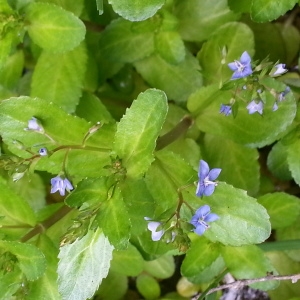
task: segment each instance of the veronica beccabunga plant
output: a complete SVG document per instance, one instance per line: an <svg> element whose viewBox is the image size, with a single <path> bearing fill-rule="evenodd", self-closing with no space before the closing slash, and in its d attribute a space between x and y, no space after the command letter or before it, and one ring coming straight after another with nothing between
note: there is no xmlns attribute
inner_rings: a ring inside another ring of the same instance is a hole
<svg viewBox="0 0 300 300"><path fill-rule="evenodd" d="M300 282L277 284L281 280L299 280L300 209L299 194L300 176L299 165L298 100L300 81L298 61L300 36L296 1L253 1L197 0L175 1L151 0L140 1L100 0L80 1L3 1L0 5L0 213L0 299L117 299L140 298L151 299L204 298L216 288L220 290L214 298L225 298L224 285L230 277L233 287L250 284L257 299L268 296L272 300L293 299L300 295ZM246 298L243 289L237 289L235 297Z"/></svg>

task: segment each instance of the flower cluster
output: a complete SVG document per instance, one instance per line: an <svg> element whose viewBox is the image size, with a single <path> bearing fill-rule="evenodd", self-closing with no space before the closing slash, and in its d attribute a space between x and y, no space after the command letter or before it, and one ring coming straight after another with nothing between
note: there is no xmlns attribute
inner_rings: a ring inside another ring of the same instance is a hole
<svg viewBox="0 0 300 300"><path fill-rule="evenodd" d="M212 195L218 183L213 180L216 180L222 170L219 168L210 169L208 165L204 160L200 160L200 164L198 174L199 180L197 184L196 195L199 197ZM197 209L190 222L195 228L194 231L196 234L201 235L209 228L208 222L212 222L218 220L219 216L210 212L210 205L205 205Z"/></svg>
<svg viewBox="0 0 300 300"><path fill-rule="evenodd" d="M233 72L234 70L231 80L239 79L247 77L253 74L251 63L251 58L247 51L244 51L241 56L239 60L235 60L235 61L228 64L228 66ZM263 114L264 104L260 97L257 99L253 99L246 107L249 114L259 113L261 115ZM276 64L272 69L269 75L272 77L276 77L282 75L288 71L285 64ZM284 96L291 90L288 86L283 92L279 93L277 98L273 106L273 111L276 111L278 108L278 103L284 100ZM232 108L233 104L221 104L220 113L226 115L224 116L229 116L232 112ZM262 93L262 90L259 88L257 91L258 94ZM244 84L242 88L244 90L248 88ZM261 69L261 67L255 69L256 71Z"/></svg>

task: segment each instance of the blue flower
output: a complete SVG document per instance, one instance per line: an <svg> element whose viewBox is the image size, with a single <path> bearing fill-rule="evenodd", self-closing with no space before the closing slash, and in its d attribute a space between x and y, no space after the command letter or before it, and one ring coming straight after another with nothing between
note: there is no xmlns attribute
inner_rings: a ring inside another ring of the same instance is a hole
<svg viewBox="0 0 300 300"><path fill-rule="evenodd" d="M153 241L159 241L162 237L165 231L163 229L158 231L156 231L157 229L161 224L160 222L154 221L150 221L147 226L149 231L151 231L151 237ZM146 217L143 218L148 221L151 220L150 218Z"/></svg>
<svg viewBox="0 0 300 300"><path fill-rule="evenodd" d="M280 101L280 102L284 100L285 97L291 90L289 86L286 86L285 90L283 92L279 93L278 97L278 101Z"/></svg>
<svg viewBox="0 0 300 300"><path fill-rule="evenodd" d="M227 105L221 104L220 113L225 115L226 116L230 115L232 113L232 109L231 105Z"/></svg>
<svg viewBox="0 0 300 300"><path fill-rule="evenodd" d="M278 110L278 105L276 101L275 102L272 109L274 111Z"/></svg>
<svg viewBox="0 0 300 300"><path fill-rule="evenodd" d="M278 69L271 75L274 76L278 76L283 74L287 72L289 70L284 68L287 66L284 64L278 64L274 66L276 67L274 68Z"/></svg>
<svg viewBox="0 0 300 300"><path fill-rule="evenodd" d="M219 219L219 216L213 213L210 213L210 206L208 205L204 205L197 210L195 214L192 218L190 223L195 226L194 232L199 235L202 235L210 226L206 223L215 221Z"/></svg>
<svg viewBox="0 0 300 300"><path fill-rule="evenodd" d="M254 100L252 101L248 104L246 108L248 109L248 113L251 114L256 113L254 112L258 112L260 114L264 113L263 112L263 102L261 101L260 100L257 104L255 100Z"/></svg>
<svg viewBox="0 0 300 300"><path fill-rule="evenodd" d="M196 194L198 197L202 197L203 195L208 196L210 196L214 191L217 184L217 183L212 180L214 180L218 177L221 171L221 169L217 168L210 170L208 165L205 161L201 160L200 159L200 164L198 174L199 180L197 185Z"/></svg>
<svg viewBox="0 0 300 300"><path fill-rule="evenodd" d="M30 130L43 133L44 131L43 127L40 125L38 120L34 117L32 117L28 122L28 127L24 129L26 130Z"/></svg>
<svg viewBox="0 0 300 300"><path fill-rule="evenodd" d="M236 60L233 62L228 64L228 67L234 72L231 78L232 79L236 79L246 77L252 74L253 72L251 66L251 59L246 50L245 52L243 52L239 61L237 60Z"/></svg>
<svg viewBox="0 0 300 300"><path fill-rule="evenodd" d="M40 156L47 156L48 152L46 148L42 148L38 150L40 151L39 152Z"/></svg>
<svg viewBox="0 0 300 300"><path fill-rule="evenodd" d="M73 187L69 180L67 178L63 179L59 176L57 176L51 179L51 193L55 193L55 192L59 191L60 195L62 196L66 195L65 194L66 189L69 193L71 189L72 191L73 189Z"/></svg>

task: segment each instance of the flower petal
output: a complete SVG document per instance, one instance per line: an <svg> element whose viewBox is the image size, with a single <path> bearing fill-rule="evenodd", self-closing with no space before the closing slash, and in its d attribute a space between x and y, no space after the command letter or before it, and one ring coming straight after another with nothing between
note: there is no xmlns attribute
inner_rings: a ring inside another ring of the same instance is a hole
<svg viewBox="0 0 300 300"><path fill-rule="evenodd" d="M243 65L245 65L250 64L251 60L251 58L247 51L244 51L241 56L240 61Z"/></svg>
<svg viewBox="0 0 300 300"><path fill-rule="evenodd" d="M236 63L234 62L230 63L228 63L228 67L233 71L239 70L238 69L238 67Z"/></svg>
<svg viewBox="0 0 300 300"><path fill-rule="evenodd" d="M203 160L200 160L199 170L198 175L201 183L203 183L204 179L205 179L209 172L209 167L207 163Z"/></svg>
<svg viewBox="0 0 300 300"><path fill-rule="evenodd" d="M202 184L201 185L200 180L197 185L196 194L198 197L202 197L204 192L205 188L204 184Z"/></svg>
<svg viewBox="0 0 300 300"><path fill-rule="evenodd" d="M211 213L207 215L204 220L206 222L211 222L215 221L219 219L219 216L217 214Z"/></svg>
<svg viewBox="0 0 300 300"><path fill-rule="evenodd" d="M205 196L209 196L212 195L215 189L215 184L209 184L206 188L205 186L204 194Z"/></svg>
<svg viewBox="0 0 300 300"><path fill-rule="evenodd" d="M211 180L211 181L216 179L219 175L222 169L218 168L215 168L211 170L208 175L209 180Z"/></svg>
<svg viewBox="0 0 300 300"><path fill-rule="evenodd" d="M197 219L201 218L202 219L207 215L210 213L210 207L209 205L206 205L202 206L198 209L196 210L195 215L196 217L197 215Z"/></svg>
<svg viewBox="0 0 300 300"><path fill-rule="evenodd" d="M198 224L198 225L194 230L195 233L199 235L203 235L204 231L205 232L207 228L204 224Z"/></svg>

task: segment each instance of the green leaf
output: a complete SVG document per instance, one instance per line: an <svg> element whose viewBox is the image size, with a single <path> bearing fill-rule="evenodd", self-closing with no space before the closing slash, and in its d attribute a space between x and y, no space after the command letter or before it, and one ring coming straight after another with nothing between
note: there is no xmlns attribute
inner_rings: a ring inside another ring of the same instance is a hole
<svg viewBox="0 0 300 300"><path fill-rule="evenodd" d="M133 23L122 19L117 19L110 23L101 34L99 42L99 51L105 60L116 62L133 62L150 55L154 50L154 29L156 29L157 25L151 21L147 21L139 23L139 27L135 28ZM138 47L139 51L135 51Z"/></svg>
<svg viewBox="0 0 300 300"><path fill-rule="evenodd" d="M160 287L160 286L156 280L151 276L147 274L142 274L138 276L136 280L136 285L137 289L139 292L145 299L150 300L154 300L159 298L161 292Z"/></svg>
<svg viewBox="0 0 300 300"><path fill-rule="evenodd" d="M286 63L286 47L284 39L278 27L276 27L274 23L265 23L263 24L259 23L251 22L251 20L245 20L247 24L251 29L254 35L255 45L255 59L263 60L268 56L269 60L275 62L279 60Z"/></svg>
<svg viewBox="0 0 300 300"><path fill-rule="evenodd" d="M76 108L76 115L89 121L95 124L98 122L102 123L101 124L105 123L114 122L114 120L107 109L98 97L93 94L86 92L84 92L80 100L79 104Z"/></svg>
<svg viewBox="0 0 300 300"><path fill-rule="evenodd" d="M125 250L128 246L131 230L131 224L128 213L119 188L118 186L113 187L113 192L112 197L108 199L101 205L100 210L97 215L96 219L99 225L102 229L104 233L108 238L111 244L118 250Z"/></svg>
<svg viewBox="0 0 300 300"><path fill-rule="evenodd" d="M84 6L84 0L76 0L76 2L75 2L72 0L38 0L38 2L44 2L54 4L61 7L66 10L71 12L77 16L79 17L81 14L83 10Z"/></svg>
<svg viewBox="0 0 300 300"><path fill-rule="evenodd" d="M100 287L96 293L96 295L98 295L104 300L118 300L123 299L128 289L128 277L117 272L112 272L110 271L108 275L102 282Z"/></svg>
<svg viewBox="0 0 300 300"><path fill-rule="evenodd" d="M114 149L116 153L122 160L122 165L126 168L128 176L135 178L139 177L147 170L154 159L153 154L157 138L161 129L167 113L167 100L164 92L154 89L150 89L140 94L138 97L132 104L130 108L126 110L126 113L120 121L117 127L117 131L115 136Z"/></svg>
<svg viewBox="0 0 300 300"><path fill-rule="evenodd" d="M219 113L221 104L225 104L223 100L228 101L232 96L231 91L220 91L216 85L212 85L200 89L189 98L188 105L188 109L196 116L196 123L198 128L202 131L226 138L231 139L236 142L252 147L261 147L270 144L276 140L279 133L283 132L292 122L295 117L296 109L294 97L292 93L288 93L285 97L285 101L279 103L279 109L275 113L272 109L275 101L274 97L270 92L266 92L266 102L263 113L263 117L257 113L249 116L245 103L240 103L236 119L232 115L226 116ZM285 90L285 85L278 81L272 78L265 78L262 83L266 86L267 90L273 90L279 92Z"/></svg>
<svg viewBox="0 0 300 300"><path fill-rule="evenodd" d="M185 57L185 47L183 42L180 36L177 32L173 31L161 31L155 35L155 47L160 56L167 61L167 62L171 64L175 64L175 65L183 61Z"/></svg>
<svg viewBox="0 0 300 300"><path fill-rule="evenodd" d="M25 275L28 280L31 281L36 280L43 275L46 269L46 260L44 254L36 247L34 245L17 242L7 241L2 240L0 243L0 247L3 251L7 251L11 253L16 256L20 268Z"/></svg>
<svg viewBox="0 0 300 300"><path fill-rule="evenodd" d="M11 89L15 87L22 74L24 66L24 56L23 51L17 51L6 59L4 64L2 68L0 68L0 79L1 85L9 89Z"/></svg>
<svg viewBox="0 0 300 300"><path fill-rule="evenodd" d="M293 178L299 186L300 184L300 173L299 156L300 138L293 143L288 146L287 153L288 154L287 159L288 165L291 172Z"/></svg>
<svg viewBox="0 0 300 300"><path fill-rule="evenodd" d="M107 193L108 189L107 182L107 177L100 177L98 178L87 178L78 183L77 187L71 194L66 197L65 202L68 206L73 207L79 207L83 205L86 207L88 206L93 207L93 206L105 201L107 198Z"/></svg>
<svg viewBox="0 0 300 300"><path fill-rule="evenodd" d="M250 279L254 278L263 277L268 273L278 274L270 262L264 254L264 252L254 245L248 245L241 247L231 247L227 246L222 248L222 255L229 270L232 275L238 279ZM250 286L254 288L265 290L273 289L279 285L279 282L274 280L275 281L269 281L252 284Z"/></svg>
<svg viewBox="0 0 300 300"><path fill-rule="evenodd" d="M261 205L257 203L256 199L249 197L245 191L233 187L224 183L219 183L213 195L209 197L209 203L212 212L217 214L220 218L220 219L210 224L211 228L205 232L205 236L213 242L219 241L225 245L237 246L260 243L266 240L269 236L271 232L271 226L266 209Z"/></svg>
<svg viewBox="0 0 300 300"><path fill-rule="evenodd" d="M11 188L17 192L17 194L27 201L27 202L35 212L36 212L41 209L46 205L46 194L45 187L44 183L39 175L35 173L31 173L16 182L10 182L8 183Z"/></svg>
<svg viewBox="0 0 300 300"><path fill-rule="evenodd" d="M0 177L0 191L1 189L0 198L0 215L5 217L1 221L1 225L14 225L14 226L27 224L33 226L36 224L36 219L33 211L30 207L28 203L17 193L10 187L4 179Z"/></svg>
<svg viewBox="0 0 300 300"><path fill-rule="evenodd" d="M28 121L34 116L41 122L46 134L52 138L58 144L62 144L81 145L85 135L91 127L86 121L77 117L68 114L53 104L41 99L26 97L19 97L9 99L1 102L0 107L0 132L3 139L11 151L22 157L28 157L28 155L24 150L20 150L18 144L12 142L15 141L21 142L27 148L33 148L36 153L39 147L46 145L50 148L54 147L49 139L45 135L32 131L23 129L28 128ZM102 128L89 139L86 144L92 146L101 146L105 147L111 142L109 139L105 142L106 137L112 133L108 127Z"/></svg>
<svg viewBox="0 0 300 300"><path fill-rule="evenodd" d="M251 1L247 0L238 0L240 1L232 0L228 0L228 5L232 11L237 12L245 13L249 13L250 11L251 5Z"/></svg>
<svg viewBox="0 0 300 300"><path fill-rule="evenodd" d="M127 276L136 276L143 271L144 261L140 253L133 245L129 244L129 245L128 249L124 250L114 251L113 255L113 259L111 263L111 271L126 275Z"/></svg>
<svg viewBox="0 0 300 300"><path fill-rule="evenodd" d="M151 166L149 170L146 175L146 184L156 203L155 210L156 208L156 217L163 213L169 209L175 209L178 199L178 189L192 182L196 173L180 156L170 151L165 150L161 150L156 153L156 160Z"/></svg>
<svg viewBox="0 0 300 300"><path fill-rule="evenodd" d="M184 40L193 41L202 41L208 39L214 31L222 25L228 22L233 21L237 19L239 15L232 12L229 8L226 0L204 0L200 1L196 0L185 1L177 0L175 3L175 14L179 20L179 31ZM243 42L247 41L243 39Z"/></svg>
<svg viewBox="0 0 300 300"><path fill-rule="evenodd" d="M266 208L270 217L270 221L273 229L283 228L289 226L296 221L300 212L300 204L298 198L285 193L281 193L277 193L267 194L259 198L258 197L258 202Z"/></svg>
<svg viewBox="0 0 300 300"><path fill-rule="evenodd" d="M144 271L150 275L151 275L156 278L162 279L166 279L170 277L174 274L175 270L175 266L174 257L171 255L163 255L161 256L155 260L149 261L145 261L144 264Z"/></svg>
<svg viewBox="0 0 300 300"><path fill-rule="evenodd" d="M62 108L69 113L74 112L82 92L81 90L86 69L87 57L84 45L83 44L71 51L66 53L55 54L43 51L39 58L33 73L31 96L34 97L39 97L53 103Z"/></svg>
<svg viewBox="0 0 300 300"><path fill-rule="evenodd" d="M298 46L300 43L300 34L296 27L290 24L278 23L273 24L280 30L281 35L283 39L282 45L284 46L285 52L285 58L284 62L288 65L292 64L292 63L297 56L299 48ZM281 43L281 40L278 40L278 43ZM278 58L280 57L279 55Z"/></svg>
<svg viewBox="0 0 300 300"><path fill-rule="evenodd" d="M24 275L22 273L19 269L16 269L11 271L4 274L2 273L0 276L0 288L1 292L0 299L1 300L13 299L15 294L19 289L22 284L24 279Z"/></svg>
<svg viewBox="0 0 300 300"><path fill-rule="evenodd" d="M108 1L112 6L115 12L117 13L124 18L131 21L142 21L151 17L162 7L165 2L165 0L146 0L140 1L132 0L128 0L125 2L121 0L108 0Z"/></svg>
<svg viewBox="0 0 300 300"><path fill-rule="evenodd" d="M280 251L273 251L267 253L267 254L273 265L275 267L279 274L299 274L300 267L300 263L295 262L295 261L290 259L284 252ZM290 299L293 297L300 295L300 282L292 283L290 280L280 281L280 286L272 291L273 290L267 291L272 300Z"/></svg>
<svg viewBox="0 0 300 300"><path fill-rule="evenodd" d="M277 230L276 232L276 236L278 240L279 241L283 241L287 240L298 241L298 245L300 244L300 223L298 222L299 218L299 214L298 214L296 222L291 225L288 227L282 228ZM286 250L285 252L289 257L295 261L300 262L300 253L299 246L298 249L292 250ZM299 209L297 209L297 212L299 212Z"/></svg>
<svg viewBox="0 0 300 300"><path fill-rule="evenodd" d="M144 179L134 179L126 178L126 180L120 183L121 190L124 201L126 205L131 222L135 226L132 226L132 234L139 235L145 231L146 223L144 219L145 216L151 217L153 216L155 203L145 183Z"/></svg>
<svg viewBox="0 0 300 300"><path fill-rule="evenodd" d="M222 171L218 179L222 181L223 180L236 187L247 191L249 195L255 195L258 191L259 188L260 168L258 161L258 151L233 142L233 141L219 137L214 136L207 134L204 138L204 145L201 147L202 153L206 161L222 169ZM222 150L221 152L217 145L222 145Z"/></svg>
<svg viewBox="0 0 300 300"><path fill-rule="evenodd" d="M279 0L252 0L251 13L251 18L256 22L266 22L271 21L276 19L287 12L287 11L292 9L298 1L299 0L287 0L283 1Z"/></svg>
<svg viewBox="0 0 300 300"><path fill-rule="evenodd" d="M26 19L29 24L27 27L28 33L33 42L45 50L56 53L68 52L78 46L85 36L85 27L82 21L70 12L67 11L56 5L45 3L30 3L26 8Z"/></svg>
<svg viewBox="0 0 300 300"><path fill-rule="evenodd" d="M292 178L291 172L290 172L287 159L288 152L287 154L288 147L284 145L280 140L279 142L278 142L274 145L269 153L267 160L267 164L269 169L275 177L276 177L283 180L291 180Z"/></svg>
<svg viewBox="0 0 300 300"><path fill-rule="evenodd" d="M199 71L200 68L198 63L194 56L193 56L187 51L185 59L180 63L176 65L169 63L158 55L153 55L135 63L135 66L137 70L150 85L165 91L169 99L179 102L185 102L190 94L194 92L198 88L202 86L202 77Z"/></svg>
<svg viewBox="0 0 300 300"><path fill-rule="evenodd" d="M185 257L181 266L181 271L183 276L188 277L194 277L209 267L219 256L219 248L218 244L214 244L209 242L203 237L199 237L191 242L191 246L187 252Z"/></svg>
<svg viewBox="0 0 300 300"><path fill-rule="evenodd" d="M57 269L58 279L59 291L63 299L70 299L85 300L92 297L99 286L103 278L107 277L112 257L113 248L108 241L100 229L99 229L94 232L90 231L80 240L76 240L73 244L67 245L60 248L58 270Z"/></svg>
<svg viewBox="0 0 300 300"><path fill-rule="evenodd" d="M58 249L50 239L50 238L43 234L38 237L38 246L43 252L46 257L47 261L47 268L45 272L42 277L35 281L30 284L30 292L26 299L29 300L43 299L46 300L54 300L52 299L60 300L61 297L58 291L57 279L57 275L56 271L58 262L57 254L58 256Z"/></svg>
<svg viewBox="0 0 300 300"><path fill-rule="evenodd" d="M240 58L241 54L246 50L251 55L254 51L254 36L250 28L245 23L231 22L232 23L227 23L216 30L212 36L211 34L209 39L203 46L198 54L199 61L202 68L203 76L207 83L222 83L232 77L232 71L228 68L227 64L235 60ZM226 47L227 52L225 57L222 55L222 47Z"/></svg>

